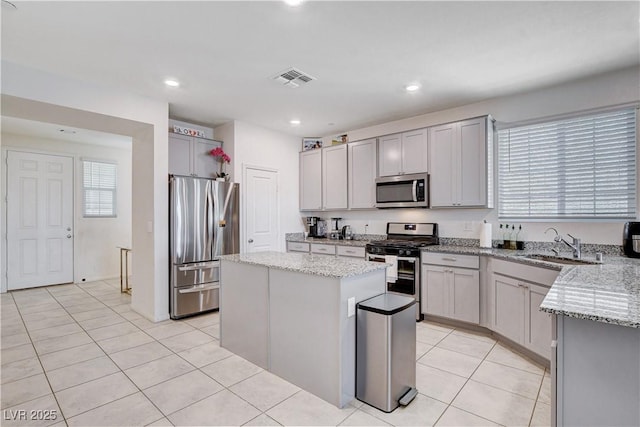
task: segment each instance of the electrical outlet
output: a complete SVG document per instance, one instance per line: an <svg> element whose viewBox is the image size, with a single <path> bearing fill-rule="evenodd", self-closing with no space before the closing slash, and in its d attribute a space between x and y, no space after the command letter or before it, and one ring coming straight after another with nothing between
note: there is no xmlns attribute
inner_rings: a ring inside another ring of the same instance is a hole
<svg viewBox="0 0 640 427"><path fill-rule="evenodd" d="M355 297L350 297L352 298L348 298L348 317L353 317L355 314Z"/></svg>

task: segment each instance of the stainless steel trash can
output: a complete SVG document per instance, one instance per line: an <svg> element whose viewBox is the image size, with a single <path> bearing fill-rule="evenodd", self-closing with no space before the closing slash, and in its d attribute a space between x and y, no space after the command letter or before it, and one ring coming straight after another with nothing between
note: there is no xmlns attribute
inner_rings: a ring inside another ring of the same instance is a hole
<svg viewBox="0 0 640 427"><path fill-rule="evenodd" d="M356 336L356 398L385 412L391 412L401 404L406 405L417 395L416 384L416 340L415 299L393 294L383 294L359 303L357 307Z"/></svg>

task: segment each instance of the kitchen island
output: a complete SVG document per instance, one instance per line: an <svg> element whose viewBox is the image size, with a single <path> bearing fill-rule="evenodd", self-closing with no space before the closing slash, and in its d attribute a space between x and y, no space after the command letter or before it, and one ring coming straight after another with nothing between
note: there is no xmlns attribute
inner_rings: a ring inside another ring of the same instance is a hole
<svg viewBox="0 0 640 427"><path fill-rule="evenodd" d="M339 407L343 407L355 398L355 354L356 344L355 304L385 292L386 278L386 264L354 259L344 259L331 256L273 252L230 255L221 257L220 320L220 345L228 350Z"/></svg>

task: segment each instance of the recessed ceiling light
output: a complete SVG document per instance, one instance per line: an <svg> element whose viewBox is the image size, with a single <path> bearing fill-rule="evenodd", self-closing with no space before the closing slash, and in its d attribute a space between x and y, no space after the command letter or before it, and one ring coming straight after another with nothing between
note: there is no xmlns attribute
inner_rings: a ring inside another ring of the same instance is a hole
<svg viewBox="0 0 640 427"><path fill-rule="evenodd" d="M180 85L180 84L177 80L171 79L167 79L164 81L165 85L166 85L170 87L179 87Z"/></svg>
<svg viewBox="0 0 640 427"><path fill-rule="evenodd" d="M290 6L294 7L299 6L302 2L302 0L284 0L285 3Z"/></svg>
<svg viewBox="0 0 640 427"><path fill-rule="evenodd" d="M295 126L300 125L301 121L297 119L292 119L294 120L290 120L290 124L293 126Z"/></svg>
<svg viewBox="0 0 640 427"><path fill-rule="evenodd" d="M410 84L405 87L405 90L408 92L414 92L420 89L420 85L416 84Z"/></svg>

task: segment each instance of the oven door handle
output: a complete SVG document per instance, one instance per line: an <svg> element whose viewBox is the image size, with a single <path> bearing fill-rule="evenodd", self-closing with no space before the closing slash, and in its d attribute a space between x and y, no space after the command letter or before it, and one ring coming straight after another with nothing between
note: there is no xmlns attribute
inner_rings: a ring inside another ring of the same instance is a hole
<svg viewBox="0 0 640 427"><path fill-rule="evenodd" d="M398 257L396 258L400 261L405 261L410 263L414 263L416 262L416 258L410 257Z"/></svg>

